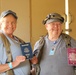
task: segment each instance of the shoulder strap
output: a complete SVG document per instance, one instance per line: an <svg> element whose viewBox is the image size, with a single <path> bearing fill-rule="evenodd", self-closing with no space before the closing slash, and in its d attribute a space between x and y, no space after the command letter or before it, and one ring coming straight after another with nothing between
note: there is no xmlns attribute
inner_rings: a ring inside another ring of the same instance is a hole
<svg viewBox="0 0 76 75"><path fill-rule="evenodd" d="M6 47L6 51L7 57L8 57L7 62L11 62L12 60L12 55L10 49L10 44L8 40L4 34L2 33L0 33L0 36L3 42L5 49ZM12 68L11 70L6 71L6 74L9 75L14 75L13 72ZM1 75L1 74L0 73L0 75Z"/></svg>
<svg viewBox="0 0 76 75"><path fill-rule="evenodd" d="M6 51L8 58L7 62L11 62L12 61L12 57L10 49L10 44L8 40L4 34L2 33L0 33L1 38L3 42L4 46L6 49Z"/></svg>
<svg viewBox="0 0 76 75"><path fill-rule="evenodd" d="M16 36L15 36L18 40L20 43L25 43L22 39Z"/></svg>
<svg viewBox="0 0 76 75"><path fill-rule="evenodd" d="M71 47L71 41L70 43L71 37L67 34L62 33L62 37L64 40L66 44L66 47L69 48Z"/></svg>

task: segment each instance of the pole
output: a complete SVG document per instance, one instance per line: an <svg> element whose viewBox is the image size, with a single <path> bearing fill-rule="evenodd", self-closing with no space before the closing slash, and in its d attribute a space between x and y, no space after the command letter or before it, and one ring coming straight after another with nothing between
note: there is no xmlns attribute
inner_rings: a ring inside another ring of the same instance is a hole
<svg viewBox="0 0 76 75"><path fill-rule="evenodd" d="M69 28L69 4L68 0L65 0L65 12L66 16L65 29L65 33L68 34L69 34L69 30L68 32Z"/></svg>

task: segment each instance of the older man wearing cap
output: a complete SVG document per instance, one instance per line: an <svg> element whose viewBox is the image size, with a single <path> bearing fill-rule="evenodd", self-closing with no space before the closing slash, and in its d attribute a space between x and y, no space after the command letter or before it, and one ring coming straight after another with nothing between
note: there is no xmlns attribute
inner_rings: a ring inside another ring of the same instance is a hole
<svg viewBox="0 0 76 75"><path fill-rule="evenodd" d="M9 10L2 12L0 18L0 29L1 27L0 34L0 75L30 75L30 63L28 59L27 61L25 56L22 56L22 54L20 46L21 43L24 43L24 41L23 41L17 37L13 35L14 31L16 30L17 20L18 17L17 17L16 13L10 10ZM10 49L9 47L10 45Z"/></svg>
<svg viewBox="0 0 76 75"><path fill-rule="evenodd" d="M68 65L67 49L65 40L63 39L63 35L67 35L65 34L63 34L62 31L62 23L64 23L64 19L60 14L56 13L52 13L52 14L47 15L46 19L43 20L43 23L48 33L47 35L43 37L35 43L34 50L34 54L38 57L40 68L40 70L39 75L75 75L74 68L73 66ZM75 40L71 37L68 35L67 36L69 36L70 40L70 44L72 48L76 48L76 40ZM65 38L69 39L67 37ZM69 47L69 44L68 45Z"/></svg>

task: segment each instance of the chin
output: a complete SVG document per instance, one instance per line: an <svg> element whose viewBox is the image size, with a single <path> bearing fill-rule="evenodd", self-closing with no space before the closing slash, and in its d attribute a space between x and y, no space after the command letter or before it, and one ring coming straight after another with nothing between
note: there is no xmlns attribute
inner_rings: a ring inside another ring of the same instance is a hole
<svg viewBox="0 0 76 75"><path fill-rule="evenodd" d="M14 33L12 32L7 32L7 34L12 35Z"/></svg>

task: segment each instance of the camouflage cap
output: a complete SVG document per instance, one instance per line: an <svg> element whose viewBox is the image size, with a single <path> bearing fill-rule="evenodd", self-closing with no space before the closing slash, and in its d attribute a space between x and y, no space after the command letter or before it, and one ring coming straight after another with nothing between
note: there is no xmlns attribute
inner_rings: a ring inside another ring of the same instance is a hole
<svg viewBox="0 0 76 75"><path fill-rule="evenodd" d="M46 24L48 24L52 22L56 22L55 21L63 23L64 22L64 18L59 14L57 13L54 13L47 15L45 19L43 21L44 26Z"/></svg>

